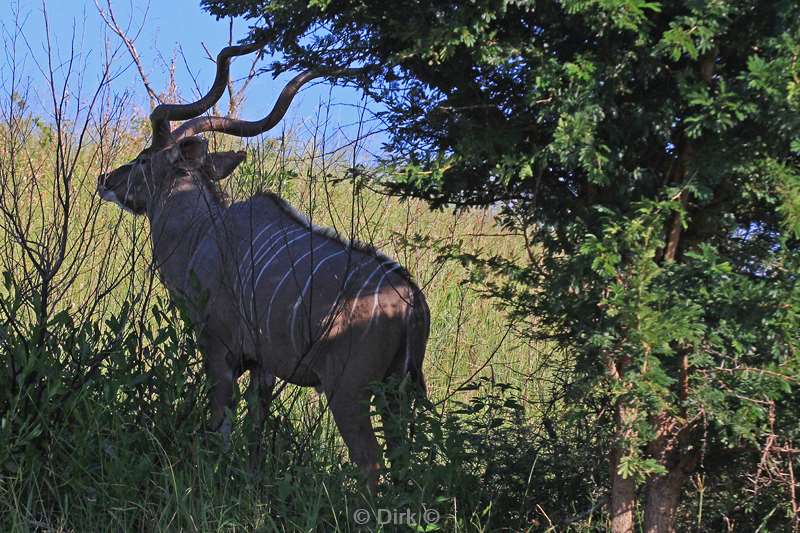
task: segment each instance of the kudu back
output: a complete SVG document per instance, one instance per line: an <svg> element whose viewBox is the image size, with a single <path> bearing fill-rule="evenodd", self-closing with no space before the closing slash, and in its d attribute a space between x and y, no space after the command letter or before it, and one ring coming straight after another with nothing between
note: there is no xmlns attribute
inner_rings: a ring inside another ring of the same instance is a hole
<svg viewBox="0 0 800 533"><path fill-rule="evenodd" d="M200 116L220 98L227 80L230 58L258 50L258 44L227 47L218 55L216 79L210 91L197 102L183 105L160 105L151 113L153 143L134 160L98 178L98 195L149 219L155 267L171 295L189 310L204 357L210 386L210 427L229 435L237 381L244 371L250 371L250 384L246 397L258 444L276 377L293 384L317 387L324 392L334 419L349 450L351 459L362 468L373 488L381 454L369 416L370 384L394 377L413 384L424 394L423 361L431 320L423 294L400 264L370 247L340 237L332 230L315 226L275 194L261 194L227 207L216 183L231 174L245 158L245 152L208 152L208 144L198 133L216 131L243 137L256 135L275 126L287 110L290 101L304 83L317 77L351 75L352 70L314 70L301 73L284 88L270 115L259 121L248 122L222 117ZM173 132L169 124L173 120L188 120Z"/></svg>

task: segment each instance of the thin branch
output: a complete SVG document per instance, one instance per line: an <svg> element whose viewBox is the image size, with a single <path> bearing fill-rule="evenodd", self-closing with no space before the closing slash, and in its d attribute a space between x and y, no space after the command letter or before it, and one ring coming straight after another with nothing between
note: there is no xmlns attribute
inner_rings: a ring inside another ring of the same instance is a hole
<svg viewBox="0 0 800 533"><path fill-rule="evenodd" d="M136 67L143 84L148 95L151 109L155 108L156 105L162 103L160 98L152 87L142 64L141 58L135 46L134 39L130 39L122 28L118 24L113 11L111 0L106 0L108 12L106 13L99 4L99 0L95 0L95 5L100 16L109 29L119 36L127 49Z"/></svg>

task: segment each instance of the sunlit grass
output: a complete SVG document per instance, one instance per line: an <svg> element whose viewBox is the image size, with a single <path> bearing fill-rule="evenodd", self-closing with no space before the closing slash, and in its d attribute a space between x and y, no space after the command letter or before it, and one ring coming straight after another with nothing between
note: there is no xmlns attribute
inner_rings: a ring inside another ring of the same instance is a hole
<svg viewBox="0 0 800 533"><path fill-rule="evenodd" d="M502 235L489 211L430 211L424 202L393 198L342 178L347 163L342 157L322 169L320 160L302 154L283 158L275 142L251 148L250 162L225 185L233 201L244 199L258 190L275 189L318 225L333 226L341 233L374 245L403 263L422 287L432 312L432 329L424 369L434 409L420 420L420 434L430 438L443 423L443 442L422 440L414 456L431 462L407 467L421 476L393 486L387 477L379 495L366 495L322 401L313 390L286 387L273 407L264 470L256 475L247 468L244 407L239 409L232 448L228 453L203 428L205 416L201 359L176 313L166 308L166 292L153 276L146 222L107 204L96 206L95 175L106 169L89 157L75 177L76 212L98 209L95 223L70 232L69 240L91 243L74 249L80 266L75 279L53 309L98 324L116 350L133 355L108 362L83 393L72 395L69 405L47 405L30 419L49 428L14 428L0 456L6 459L0 487L0 524L7 531L150 531L359 530L353 519L354 509L392 509L436 507L444 518L441 524L446 530L480 529L491 521L489 509L470 507L469 498L486 501L479 491L469 490L467 483L478 480L473 459L459 458L459 431L495 447L494 433L475 432L443 417L477 393L458 389L482 377L514 387L519 400L538 393L536 382L529 379L536 369L540 349L515 340L500 309L467 282L468 274L459 263L439 259L435 246L457 244L464 250L515 257L523 246L518 236ZM119 147L107 166L131 159L138 142ZM6 257L16 257L15 276L31 270L20 251L8 251ZM51 460L42 460L34 446L44 430ZM43 205L54 203L53 191L43 187L36 190ZM103 291L101 302L88 317L85 305ZM107 321L122 313L124 322ZM37 179L47 184L47 170ZM13 236L3 235L3 241L13 244Z"/></svg>

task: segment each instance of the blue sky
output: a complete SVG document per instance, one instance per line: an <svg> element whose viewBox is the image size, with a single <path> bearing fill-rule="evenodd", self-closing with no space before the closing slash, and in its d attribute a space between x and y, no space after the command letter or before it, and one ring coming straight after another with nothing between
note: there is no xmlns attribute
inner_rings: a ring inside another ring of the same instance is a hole
<svg viewBox="0 0 800 533"><path fill-rule="evenodd" d="M197 95L194 77L203 92L209 87L214 74L214 64L208 60L203 44L214 55L228 43L228 21L218 21L200 8L199 0L111 0L117 22L124 27L131 21L131 35L146 21L136 39L135 44L154 89L159 93L167 87L168 71L166 64L177 53L175 76L180 95L184 100ZM106 43L116 46L120 44L118 37L108 30L98 14L93 0L44 0L49 20L51 41L64 55L69 49L74 27L77 48L85 65L81 75L88 87L98 80ZM41 0L6 0L0 3L0 22L5 40L15 33L25 35L25 41L18 45L18 55L24 56L23 68L24 76L29 76L32 90L36 95L30 100L42 100L44 90L34 59L42 60L46 37ZM295 100L287 116L289 123L297 126L312 119L321 103L331 97L330 124L343 128L345 135L353 135L356 128L347 126L357 121L359 114L358 106L364 103L359 93L352 89L341 87L333 88L326 82L305 88ZM286 74L275 80L268 74L262 74L250 84L241 117L251 119L260 118L267 113L284 84L292 75ZM120 94L129 93L133 106L143 112L148 109L147 95L127 52L122 49L117 70L120 74L113 82L113 92ZM251 63L247 56L233 61L232 79L240 79L246 75ZM237 19L234 23L234 42L247 35L247 22ZM0 87L8 80L7 60L0 67ZM14 14L15 9L19 12L22 32L17 29ZM375 136L369 144L375 147L381 136ZM221 109L228 108L223 99ZM105 8L105 0L97 0ZM262 64L271 61L268 56Z"/></svg>

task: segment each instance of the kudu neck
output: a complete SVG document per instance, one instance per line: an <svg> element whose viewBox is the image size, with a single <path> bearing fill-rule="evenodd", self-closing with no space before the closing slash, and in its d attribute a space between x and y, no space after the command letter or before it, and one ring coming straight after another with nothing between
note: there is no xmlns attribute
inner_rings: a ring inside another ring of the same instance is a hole
<svg viewBox="0 0 800 533"><path fill-rule="evenodd" d="M203 183L199 177L189 174L176 179L171 188L154 201L147 211L150 224L154 263L162 279L169 289L183 290L187 266L202 239L220 218L225 209L219 198Z"/></svg>

